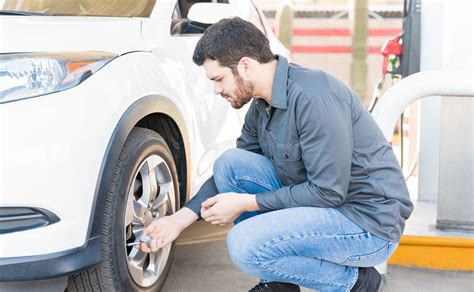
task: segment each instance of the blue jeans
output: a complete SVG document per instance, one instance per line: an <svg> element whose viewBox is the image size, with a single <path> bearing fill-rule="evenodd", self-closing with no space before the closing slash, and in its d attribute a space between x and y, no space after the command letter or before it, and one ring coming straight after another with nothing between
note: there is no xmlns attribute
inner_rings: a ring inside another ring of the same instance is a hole
<svg viewBox="0 0 474 292"><path fill-rule="evenodd" d="M231 229L227 237L228 252L233 262L245 273L259 277L262 282L278 281L291 283L321 291L349 291L358 278L358 267L369 267L385 262L398 245L382 239L359 227L335 208L298 207L266 212L246 212L235 220L236 225ZM233 149L226 152L214 163L214 180L220 193L228 192L247 193L253 194L277 189L282 187L270 160L261 155L239 149Z"/></svg>

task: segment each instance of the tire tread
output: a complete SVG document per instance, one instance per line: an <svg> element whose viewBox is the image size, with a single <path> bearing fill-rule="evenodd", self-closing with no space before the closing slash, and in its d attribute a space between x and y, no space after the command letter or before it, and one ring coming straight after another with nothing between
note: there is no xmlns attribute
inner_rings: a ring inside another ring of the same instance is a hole
<svg viewBox="0 0 474 292"><path fill-rule="evenodd" d="M109 242L114 242L114 233L109 231L107 228L102 228L101 232L100 249L101 250L102 262L98 265L76 274L71 275L68 280L66 291L74 292L77 291L84 292L121 291L119 282L114 272L112 272L114 268L113 253L114 251ZM152 135L161 142L162 145L167 145L166 141L158 134L150 129L135 127L128 136L120 152L118 159L113 168L111 180L107 192L107 196L105 204L104 213L103 226L109 226L113 224L112 219L112 214L115 209L115 205L114 195L119 187L119 180L134 146L141 141Z"/></svg>

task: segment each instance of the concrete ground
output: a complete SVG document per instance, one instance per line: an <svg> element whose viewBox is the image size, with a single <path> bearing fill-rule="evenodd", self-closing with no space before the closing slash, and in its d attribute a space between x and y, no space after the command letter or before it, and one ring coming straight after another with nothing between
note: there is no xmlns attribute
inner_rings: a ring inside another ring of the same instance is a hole
<svg viewBox="0 0 474 292"><path fill-rule="evenodd" d="M224 291L228 292L237 291L246 291L258 282L257 278L246 275L239 271L228 258L225 239L229 227L216 227L201 221L192 226L182 234L178 240L178 244L173 265L162 292L195 292ZM470 272L441 271L393 266L389 266L387 276L388 284L384 291L389 292L396 292L400 291L409 292L421 292L425 291L429 292L440 291L447 292L452 291L461 292L474 291L474 273ZM305 288L301 291L313 291Z"/></svg>
<svg viewBox="0 0 474 292"><path fill-rule="evenodd" d="M257 283L259 279L247 275L239 271L228 258L225 239L227 233L230 227L216 227L201 220L189 228L179 236L174 262L162 292L240 292L247 291ZM474 292L474 272L439 271L395 266L389 266L387 276L388 284L383 291L390 292ZM59 279L16 283L0 283L0 292L59 292L64 291L67 280L67 276ZM302 292L313 291L303 287Z"/></svg>

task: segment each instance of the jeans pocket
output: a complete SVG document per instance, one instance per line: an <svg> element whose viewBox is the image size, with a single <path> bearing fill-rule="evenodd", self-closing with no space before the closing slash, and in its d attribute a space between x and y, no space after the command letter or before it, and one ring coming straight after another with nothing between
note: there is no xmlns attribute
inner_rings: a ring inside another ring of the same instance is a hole
<svg viewBox="0 0 474 292"><path fill-rule="evenodd" d="M371 267L386 261L393 251L393 243L388 242L383 247L371 253L360 255L356 255L348 257L348 259L340 264L345 266L362 267Z"/></svg>

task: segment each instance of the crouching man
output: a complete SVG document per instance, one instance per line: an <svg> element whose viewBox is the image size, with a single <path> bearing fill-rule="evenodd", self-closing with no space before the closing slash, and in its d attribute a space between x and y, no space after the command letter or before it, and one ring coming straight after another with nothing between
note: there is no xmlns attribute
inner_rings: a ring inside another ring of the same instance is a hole
<svg viewBox="0 0 474 292"><path fill-rule="evenodd" d="M208 28L196 47L193 58L196 64L203 67L207 76L214 84L215 91L237 109L251 102L236 149L227 151L215 162L213 175L185 207L173 215L154 221L144 232L152 237L151 249L143 244L141 248L146 251L155 251L173 241L182 230L201 217L212 224L222 225L236 223L227 236L228 251L233 262L244 272L259 278L261 282L249 291L299 291L299 285L321 291L379 291L383 281L382 276L372 267L387 260L397 247L407 219L413 210L404 178L391 147L357 95L334 77L320 70L310 70L288 62L287 58L271 53L267 37L250 23L238 18L222 20Z"/></svg>

